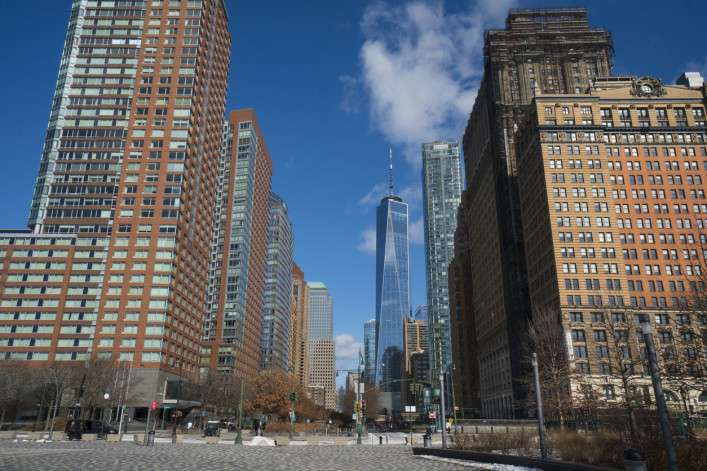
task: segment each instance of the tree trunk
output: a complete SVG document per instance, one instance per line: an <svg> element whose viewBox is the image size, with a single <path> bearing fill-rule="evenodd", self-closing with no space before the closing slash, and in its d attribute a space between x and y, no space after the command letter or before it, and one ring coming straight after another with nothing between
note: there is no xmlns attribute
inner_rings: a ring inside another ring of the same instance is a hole
<svg viewBox="0 0 707 471"><path fill-rule="evenodd" d="M3 408L0 413L0 430L2 430L2 427L4 423L5 413L6 415L6 410L7 409Z"/></svg>

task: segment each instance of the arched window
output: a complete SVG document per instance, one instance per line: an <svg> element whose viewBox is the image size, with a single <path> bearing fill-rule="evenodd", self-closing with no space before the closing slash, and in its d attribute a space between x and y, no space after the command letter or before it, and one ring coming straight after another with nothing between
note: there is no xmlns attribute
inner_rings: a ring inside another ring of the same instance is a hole
<svg viewBox="0 0 707 471"><path fill-rule="evenodd" d="M678 401L677 397L673 393L669 391L665 391L664 393L666 402L676 402Z"/></svg>
<svg viewBox="0 0 707 471"><path fill-rule="evenodd" d="M707 403L707 390L706 390L702 392L698 399L698 402L703 403Z"/></svg>

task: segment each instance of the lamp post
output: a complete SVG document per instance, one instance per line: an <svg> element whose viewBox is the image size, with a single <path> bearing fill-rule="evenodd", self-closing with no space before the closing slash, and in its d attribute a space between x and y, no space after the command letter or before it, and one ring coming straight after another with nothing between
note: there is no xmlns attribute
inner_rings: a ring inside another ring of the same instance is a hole
<svg viewBox="0 0 707 471"><path fill-rule="evenodd" d="M290 398L291 398L290 426L289 435L289 439L292 440L293 438L293 425L295 416L294 415L295 391L295 383L294 366L291 366L289 370L290 370L292 377L292 390Z"/></svg>
<svg viewBox="0 0 707 471"><path fill-rule="evenodd" d="M651 326L648 315L642 315L642 328L653 386L656 402L660 427L666 456L667 467L669 471L678 471L677 459L674 444L672 438L672 432L667 410L657 358Z"/></svg>
<svg viewBox="0 0 707 471"><path fill-rule="evenodd" d="M180 360L180 368L179 381L177 391L177 399L173 425L172 434L171 434L173 438L176 437L177 419L179 412L180 399L181 391L181 385L183 365L183 360Z"/></svg>
<svg viewBox="0 0 707 471"><path fill-rule="evenodd" d="M242 409L244 386L244 378L242 375L241 380L240 397L238 410L238 414L237 433L234 444L242 444ZM289 435L291 436L292 431Z"/></svg>
<svg viewBox="0 0 707 471"><path fill-rule="evenodd" d="M542 394L540 388L538 369L537 355L536 352L532 352L532 359L531 359L534 378L535 391L538 422L539 439L541 450L541 458L545 461L547 458L547 452L545 438L545 433L543 417L542 400Z"/></svg>
<svg viewBox="0 0 707 471"><path fill-rule="evenodd" d="M110 394L109 393L105 393L103 397L104 397L105 401L102 412L100 436L99 438L104 439L105 437L104 429L105 417L105 413L106 407L110 398Z"/></svg>

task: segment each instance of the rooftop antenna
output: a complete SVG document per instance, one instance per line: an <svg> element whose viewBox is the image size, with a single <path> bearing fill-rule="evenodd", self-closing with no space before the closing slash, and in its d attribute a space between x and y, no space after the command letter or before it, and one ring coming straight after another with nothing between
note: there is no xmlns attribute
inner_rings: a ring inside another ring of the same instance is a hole
<svg viewBox="0 0 707 471"><path fill-rule="evenodd" d="M393 173L392 154L392 147L390 150L390 187L389 185L390 192L390 196L392 196L394 195L393 188Z"/></svg>

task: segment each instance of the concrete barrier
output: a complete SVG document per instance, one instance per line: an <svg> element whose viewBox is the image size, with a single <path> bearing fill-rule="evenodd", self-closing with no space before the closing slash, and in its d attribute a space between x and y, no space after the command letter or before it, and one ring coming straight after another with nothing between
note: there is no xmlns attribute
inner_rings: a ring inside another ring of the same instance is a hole
<svg viewBox="0 0 707 471"><path fill-rule="evenodd" d="M181 444L185 441L183 440L188 436L184 434L178 434L174 436L172 436L172 443Z"/></svg>
<svg viewBox="0 0 707 471"><path fill-rule="evenodd" d="M337 446L343 446L347 445L348 439L346 438L335 438L334 441L334 445Z"/></svg>
<svg viewBox="0 0 707 471"><path fill-rule="evenodd" d="M205 443L208 444L218 444L219 441L219 437L211 436L207 437L205 437Z"/></svg>
<svg viewBox="0 0 707 471"><path fill-rule="evenodd" d="M50 433L50 439L54 441L63 441L68 440L68 438L67 433L54 431L51 435Z"/></svg>
<svg viewBox="0 0 707 471"><path fill-rule="evenodd" d="M320 440L317 438L307 438L307 444L310 446L319 446L319 444Z"/></svg>
<svg viewBox="0 0 707 471"><path fill-rule="evenodd" d="M145 435L143 434L134 434L133 439L134 443L143 444Z"/></svg>
<svg viewBox="0 0 707 471"><path fill-rule="evenodd" d="M123 434L108 434L106 437L108 442L121 442L123 438Z"/></svg>
<svg viewBox="0 0 707 471"><path fill-rule="evenodd" d="M289 437L276 437L275 441L276 441L277 446L289 446L290 442Z"/></svg>
<svg viewBox="0 0 707 471"><path fill-rule="evenodd" d="M28 436L27 439L30 440L39 440L44 438L45 433L43 432L28 432Z"/></svg>
<svg viewBox="0 0 707 471"><path fill-rule="evenodd" d="M13 440L17 437L17 432L15 431L0 431L0 439L9 439Z"/></svg>
<svg viewBox="0 0 707 471"><path fill-rule="evenodd" d="M419 437L413 435L412 438L409 436L405 436L406 444L417 445L419 440Z"/></svg>
<svg viewBox="0 0 707 471"><path fill-rule="evenodd" d="M222 440L231 441L235 441L236 437L237 437L237 433L233 432L230 432L226 433L222 433L219 438Z"/></svg>
<svg viewBox="0 0 707 471"><path fill-rule="evenodd" d="M92 441L96 441L98 437L98 434L89 434L85 433L83 434L82 435L82 441L90 442Z"/></svg>

